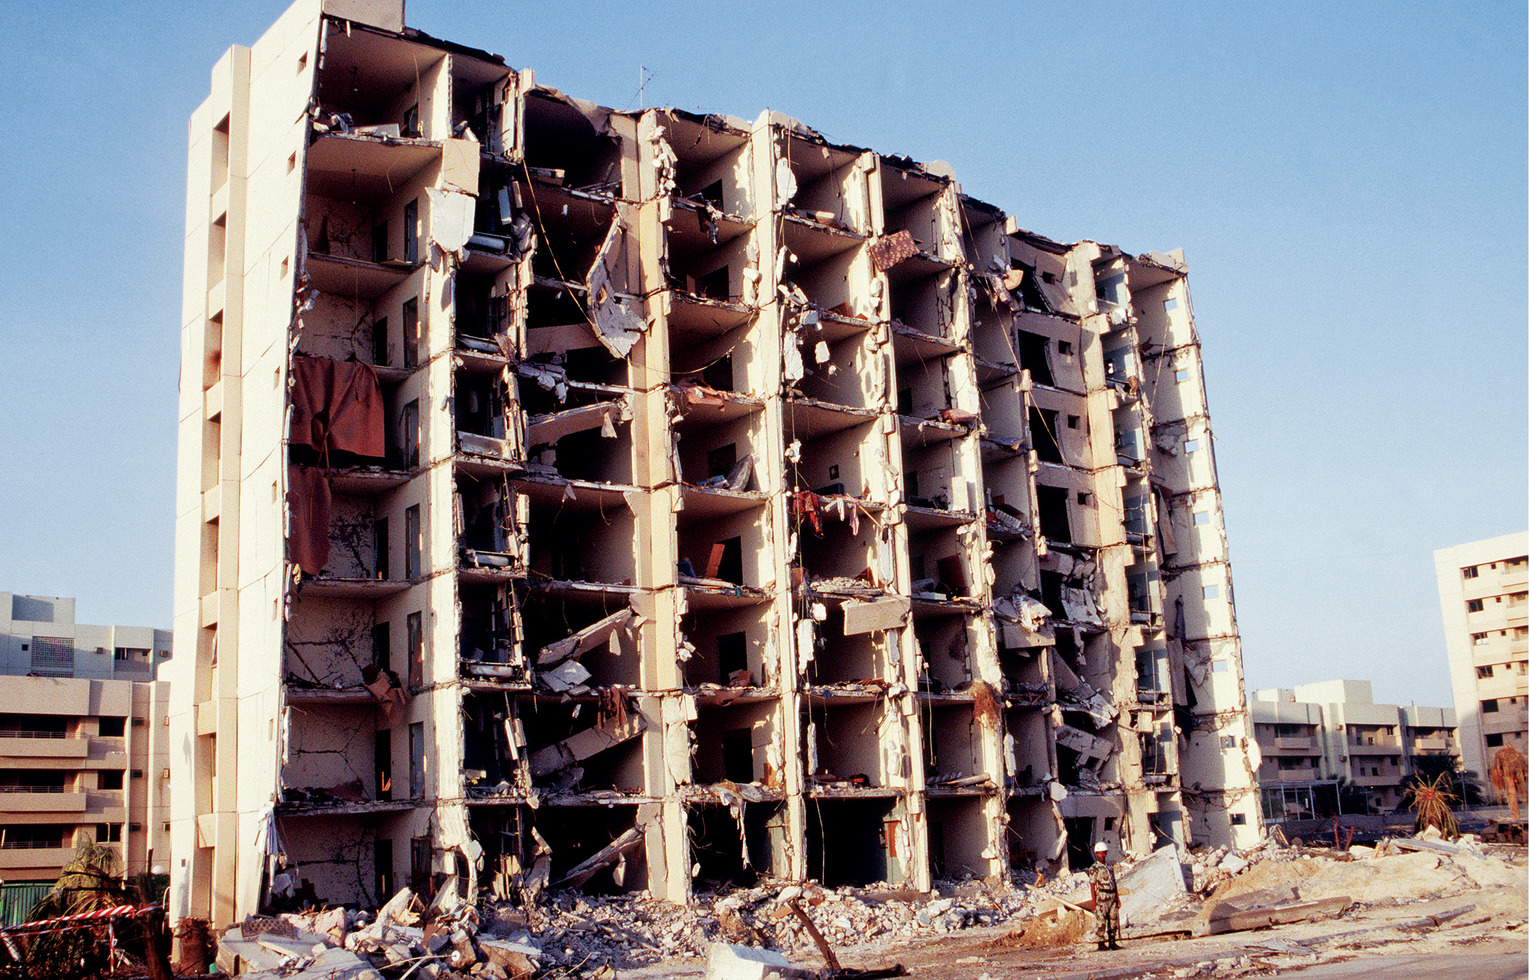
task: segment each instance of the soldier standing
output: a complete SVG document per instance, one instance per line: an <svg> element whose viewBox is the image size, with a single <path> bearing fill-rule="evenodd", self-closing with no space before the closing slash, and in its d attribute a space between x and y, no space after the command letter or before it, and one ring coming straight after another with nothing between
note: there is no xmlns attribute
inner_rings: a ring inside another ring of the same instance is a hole
<svg viewBox="0 0 1529 980"><path fill-rule="evenodd" d="M1094 900L1094 911L1097 919L1095 934L1099 950L1119 950L1119 897L1117 880L1113 868L1108 862L1108 843L1101 841L1094 845L1095 862L1088 872Z"/></svg>

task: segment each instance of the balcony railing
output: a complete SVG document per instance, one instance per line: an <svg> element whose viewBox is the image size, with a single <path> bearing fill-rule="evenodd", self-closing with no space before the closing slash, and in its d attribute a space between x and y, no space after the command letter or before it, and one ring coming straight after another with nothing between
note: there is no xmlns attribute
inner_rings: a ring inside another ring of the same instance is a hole
<svg viewBox="0 0 1529 980"><path fill-rule="evenodd" d="M75 792L72 788L58 785L0 785L0 793L50 793L59 794Z"/></svg>
<svg viewBox="0 0 1529 980"><path fill-rule="evenodd" d="M0 730L0 738L62 739L75 739L87 737L82 734L53 731L13 730Z"/></svg>
<svg viewBox="0 0 1529 980"><path fill-rule="evenodd" d="M61 840L46 840L38 841L34 840L12 841L7 840L0 843L0 850L62 849L64 845Z"/></svg>
<svg viewBox="0 0 1529 980"><path fill-rule="evenodd" d="M1393 786L1401 777L1402 773L1397 771L1385 772L1375 776L1353 776L1353 781L1355 785L1372 788Z"/></svg>

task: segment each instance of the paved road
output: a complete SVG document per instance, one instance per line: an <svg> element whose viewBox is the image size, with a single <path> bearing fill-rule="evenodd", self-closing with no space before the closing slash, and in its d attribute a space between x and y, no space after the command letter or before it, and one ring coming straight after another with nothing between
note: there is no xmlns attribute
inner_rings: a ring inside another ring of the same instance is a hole
<svg viewBox="0 0 1529 980"><path fill-rule="evenodd" d="M1339 978L1380 978L1384 980L1415 980L1425 977L1429 980L1518 980L1529 976L1529 951L1522 955L1474 955L1459 953L1449 954L1369 956L1338 963L1321 964L1296 971L1281 971L1281 975L1288 975L1305 980L1335 980Z"/></svg>

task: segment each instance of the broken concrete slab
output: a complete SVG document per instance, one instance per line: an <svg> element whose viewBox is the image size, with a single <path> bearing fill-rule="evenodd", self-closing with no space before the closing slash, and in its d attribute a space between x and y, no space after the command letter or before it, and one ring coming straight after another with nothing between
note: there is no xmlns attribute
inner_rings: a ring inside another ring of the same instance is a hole
<svg viewBox="0 0 1529 980"><path fill-rule="evenodd" d="M553 883L554 887L579 887L604 868L625 860L625 855L642 842L642 831L635 827L630 828L599 852L572 868L564 877Z"/></svg>
<svg viewBox="0 0 1529 980"><path fill-rule="evenodd" d="M254 939L245 940L242 936L238 925L229 928L219 942L216 962L220 972L232 974L277 970L293 961L291 955L267 948Z"/></svg>
<svg viewBox="0 0 1529 980"><path fill-rule="evenodd" d="M479 176L482 146L474 140L458 139L447 139L442 142L441 182L446 188L475 196L479 188Z"/></svg>
<svg viewBox="0 0 1529 980"><path fill-rule="evenodd" d="M584 682L590 679L592 675L590 671L577 661L570 660L553 669L538 673L538 679L554 691L579 693L585 691Z"/></svg>
<svg viewBox="0 0 1529 980"><path fill-rule="evenodd" d="M533 777L544 776L636 737L645 730L646 724L640 715L631 714L623 725L612 722L587 729L559 742L530 754L528 761L530 772Z"/></svg>
<svg viewBox="0 0 1529 980"><path fill-rule="evenodd" d="M302 972L288 976L285 980L382 980L382 975L373 966L370 961L351 951L339 948L330 947L319 952Z"/></svg>
<svg viewBox="0 0 1529 980"><path fill-rule="evenodd" d="M850 599L844 602L842 608L844 623L843 632L846 636L863 634L881 630L894 629L904 625L912 605L908 597L890 596L885 598L869 601Z"/></svg>
<svg viewBox="0 0 1529 980"><path fill-rule="evenodd" d="M325 946L325 937L300 929L295 936L283 936L269 933L258 936L253 941L267 949L280 955L296 958L310 957Z"/></svg>
<svg viewBox="0 0 1529 980"><path fill-rule="evenodd" d="M492 939L480 936L478 940L478 947L485 960L501 968L508 977L516 980L533 975L542 954L538 948L527 943Z"/></svg>
<svg viewBox="0 0 1529 980"><path fill-rule="evenodd" d="M636 614L630 608L619 610L563 639L542 647L537 660L538 666L552 665L586 652L608 641L613 633L636 618Z"/></svg>
<svg viewBox="0 0 1529 980"><path fill-rule="evenodd" d="M627 398L623 397L618 399L531 417L527 423L527 445L535 446L555 443L567 436L592 429L608 430L617 422L630 421L632 414Z"/></svg>
<svg viewBox="0 0 1529 980"><path fill-rule="evenodd" d="M500 438L459 431L457 435L458 446L461 452L470 454L502 458L510 458L513 454L513 447L508 440Z"/></svg>
<svg viewBox="0 0 1529 980"><path fill-rule="evenodd" d="M1066 725L1059 725L1055 730L1057 744L1068 748L1078 753L1078 763L1085 766L1092 762L1102 762L1110 757L1114 747L1107 741L1095 737L1079 729Z"/></svg>
<svg viewBox="0 0 1529 980"><path fill-rule="evenodd" d="M428 191L433 215L431 225L433 243L446 253L462 254L474 234L475 211L477 200L475 196L451 190L437 190L431 187Z"/></svg>
<svg viewBox="0 0 1529 980"><path fill-rule="evenodd" d="M768 977L814 979L818 971L795 968L785 956L776 951L719 943L714 943L709 950L705 976L706 980L764 980Z"/></svg>
<svg viewBox="0 0 1529 980"><path fill-rule="evenodd" d="M1456 857L1468 856L1478 859L1482 858L1479 850L1473 850L1465 846L1437 839L1414 838L1395 838L1389 841L1391 847L1406 851L1430 851Z"/></svg>
<svg viewBox="0 0 1529 980"><path fill-rule="evenodd" d="M1229 932L1251 930L1339 915L1352 905L1353 901L1347 896L1336 897L1276 906L1263 906L1197 920L1193 929L1193 936L1215 935Z"/></svg>
<svg viewBox="0 0 1529 980"><path fill-rule="evenodd" d="M630 301L616 294L616 279L622 271L623 253L619 247L629 225L626 205L618 204L617 213L602 243L585 281L585 301L595 336L615 358L625 359L647 328L647 321L630 305Z"/></svg>
<svg viewBox="0 0 1529 980"><path fill-rule="evenodd" d="M1072 622L1077 624L1101 627L1105 627L1105 622L1099 609L1097 600L1093 593L1087 589L1064 586L1061 590L1061 601L1065 615Z"/></svg>
<svg viewBox="0 0 1529 980"><path fill-rule="evenodd" d="M1120 913L1122 925L1137 925L1155 920L1169 906L1187 893L1186 883L1176 847L1170 845L1159 849L1119 877L1118 882L1121 898Z"/></svg>

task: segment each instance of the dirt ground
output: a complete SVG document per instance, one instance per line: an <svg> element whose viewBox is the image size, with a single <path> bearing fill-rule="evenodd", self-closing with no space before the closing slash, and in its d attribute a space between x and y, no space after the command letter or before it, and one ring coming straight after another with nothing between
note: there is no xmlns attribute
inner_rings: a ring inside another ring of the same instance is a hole
<svg viewBox="0 0 1529 980"><path fill-rule="evenodd" d="M998 980L1011 977L1105 980L1136 978L1238 977L1296 973L1317 967L1323 976L1367 976L1366 961L1373 960L1374 974L1417 977L1416 963L1427 960L1430 979L1529 977L1529 865L1523 848L1499 849L1490 864L1465 863L1419 854L1351 862L1313 861L1263 865L1236 879L1216 899L1295 886L1305 898L1351 892L1356 905L1340 915L1257 930L1194 938L1155 936L1132 938L1132 933L1182 924L1164 922L1127 931L1120 951L1097 951L1091 938L1048 949L1015 949L1010 924L979 927L932 938L836 949L843 966L866 969L902 964L910 977L946 980ZM684 958L639 970L620 970L620 980L705 976L704 963ZM825 965L819 956L797 955L793 965L817 970Z"/></svg>
<svg viewBox="0 0 1529 980"><path fill-rule="evenodd" d="M843 967L870 970L902 966L912 978L967 980L1033 977L1079 980L1258 976L1315 971L1311 979L1378 975L1413 980L1507 980L1529 976L1529 854L1523 846L1484 844L1472 836L1449 843L1430 833L1339 850L1264 841L1241 852L1225 848L1189 853L1166 848L1119 863L1123 949L1096 949L1085 874L1071 871L1046 881L942 883L937 893L881 892L767 884L680 906L639 896L589 896L567 891L509 907L469 906L445 889L427 909L406 888L375 914L337 908L261 919L232 927L220 939L219 964L265 980L380 980L384 977L519 977L645 980L706 977L706 959L723 944L778 950L785 963L805 972L826 970L817 942L827 942Z"/></svg>

